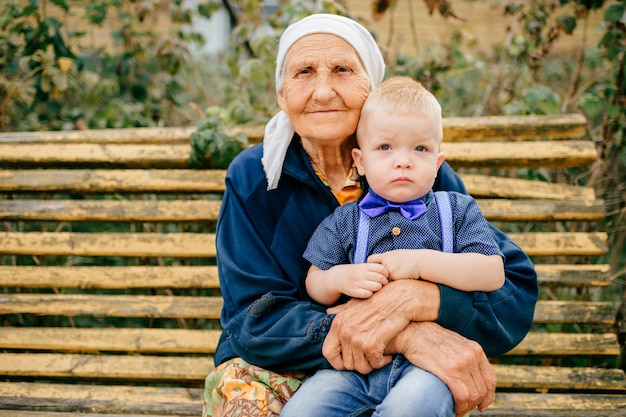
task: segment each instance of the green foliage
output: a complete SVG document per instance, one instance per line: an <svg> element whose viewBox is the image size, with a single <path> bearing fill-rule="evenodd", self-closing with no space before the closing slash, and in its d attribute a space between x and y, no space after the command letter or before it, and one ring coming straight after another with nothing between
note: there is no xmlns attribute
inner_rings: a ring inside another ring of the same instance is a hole
<svg viewBox="0 0 626 417"><path fill-rule="evenodd" d="M205 168L226 169L234 157L246 147L248 146L248 141L246 136L241 131L231 136L226 132L226 128L229 127L229 121L232 117L227 110L216 106L212 106L207 109L205 115L199 122L197 131L191 134L191 146L190 163L194 166L200 168ZM233 108L235 112L240 113L242 108Z"/></svg>
<svg viewBox="0 0 626 417"><path fill-rule="evenodd" d="M601 180L597 187L600 193L607 201L607 226L611 232L611 246L617 250L613 253L612 263L621 268L626 267L626 235L624 231L626 227L626 188L625 182L626 174L626 0L618 0L609 5L604 15L606 29L600 44L610 74L609 78L596 86L595 95L588 97L585 108L593 112L594 118L600 129L600 150L599 155L602 162L597 175Z"/></svg>
<svg viewBox="0 0 626 417"><path fill-rule="evenodd" d="M522 96L520 99L516 99L504 106L504 110L505 114L512 115L537 114L558 114L562 103L559 95L548 87L546 86L539 86L535 87L530 87L524 91Z"/></svg>
<svg viewBox="0 0 626 417"><path fill-rule="evenodd" d="M85 37L85 32L70 32L64 23L83 10L71 12L68 1L29 1L7 0L0 5L0 75L0 95L2 102L0 109L0 127L1 131L54 130L83 128L132 127L183 124L198 116L189 108L185 108L185 93L198 88L178 76L192 59L185 44L186 36L180 31L159 39L152 30L146 30L148 20L157 18L157 2L111 1L91 2L84 8L84 16L91 26L89 30L97 30L108 18L116 23L110 42L115 47L89 51L80 46Z"/></svg>

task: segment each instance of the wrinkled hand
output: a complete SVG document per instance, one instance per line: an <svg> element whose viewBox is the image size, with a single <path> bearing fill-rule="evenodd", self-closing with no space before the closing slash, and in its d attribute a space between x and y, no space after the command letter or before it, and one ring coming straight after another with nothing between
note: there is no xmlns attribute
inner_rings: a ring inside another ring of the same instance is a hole
<svg viewBox="0 0 626 417"><path fill-rule="evenodd" d="M385 353L388 343L393 339L412 321L431 321L437 318L439 307L439 290L437 286L426 281L408 280L392 281L367 299L353 299L346 303L328 310L328 314L336 314L323 346L322 353L334 368L352 370L365 374L374 369L378 369L390 363L392 356Z"/></svg>
<svg viewBox="0 0 626 417"><path fill-rule="evenodd" d="M411 363L436 375L447 385L454 397L456 416L462 416L476 408L482 411L495 399L496 376L483 350L479 344L431 322L410 324L401 335L388 346L388 353L402 353Z"/></svg>

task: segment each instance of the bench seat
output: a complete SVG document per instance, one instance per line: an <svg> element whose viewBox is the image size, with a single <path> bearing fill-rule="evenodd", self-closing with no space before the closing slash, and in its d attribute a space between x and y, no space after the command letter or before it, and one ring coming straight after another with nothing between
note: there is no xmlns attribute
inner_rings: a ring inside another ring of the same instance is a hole
<svg viewBox="0 0 626 417"><path fill-rule="evenodd" d="M200 416L204 378L213 368L213 355L220 336L219 316L222 304L215 258L215 226L224 189L225 170L193 169L189 164L189 137L194 128L147 128L65 132L29 132L0 134L0 286L0 376L0 417L157 416ZM533 329L519 345L503 356L491 358L498 378L496 402L481 415L506 416L618 416L626 406L626 376L612 365L621 350L615 330L615 306L600 297L613 281L610 267L597 260L609 252L607 233L594 227L604 218L604 204L588 186L532 178L526 175L529 167L541 167L543 172L563 172L569 167L589 167L595 160L594 144L586 138L585 117L575 115L461 118L444 118L445 153L489 220L501 228L534 259L542 293L535 312ZM253 144L261 139L262 126L243 128Z"/></svg>

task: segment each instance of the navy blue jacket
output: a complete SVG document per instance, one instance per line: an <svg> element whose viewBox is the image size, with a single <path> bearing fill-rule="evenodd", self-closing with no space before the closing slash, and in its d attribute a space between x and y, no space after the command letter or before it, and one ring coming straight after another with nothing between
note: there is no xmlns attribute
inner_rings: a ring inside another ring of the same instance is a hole
<svg viewBox="0 0 626 417"><path fill-rule="evenodd" d="M224 305L221 316L223 331L215 356L216 365L234 357L241 357L250 363L276 371L301 370L311 371L330 367L320 351L334 316L325 314L325 308L313 302L306 293L304 281L309 265L302 255L310 237L319 223L337 208L338 203L331 191L318 179L299 141L296 136L288 150L278 188L268 192L266 179L261 164L262 146L256 145L240 153L230 165L226 177L226 188L217 225L217 260ZM525 253L504 234L492 227L497 242L505 258L506 283L501 289L490 293L477 292L467 293L440 285L441 303L437 323L479 343L488 355L499 355L511 349L526 335L531 325L538 291L536 275L533 265ZM440 169L434 189L467 193L458 175L445 162Z"/></svg>

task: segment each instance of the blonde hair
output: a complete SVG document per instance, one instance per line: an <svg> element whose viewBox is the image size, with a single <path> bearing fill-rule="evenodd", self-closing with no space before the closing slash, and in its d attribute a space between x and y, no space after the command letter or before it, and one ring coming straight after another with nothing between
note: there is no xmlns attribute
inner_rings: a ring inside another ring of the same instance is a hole
<svg viewBox="0 0 626 417"><path fill-rule="evenodd" d="M433 123L438 122L441 127L442 123L442 108L435 96L429 91L419 82L409 77L401 76L395 76L384 81L370 93L363 106L357 131L358 138L358 131L367 118L375 115L380 112L381 108L387 111L405 113L417 113L431 119ZM442 130L437 141L441 142L443 135Z"/></svg>

